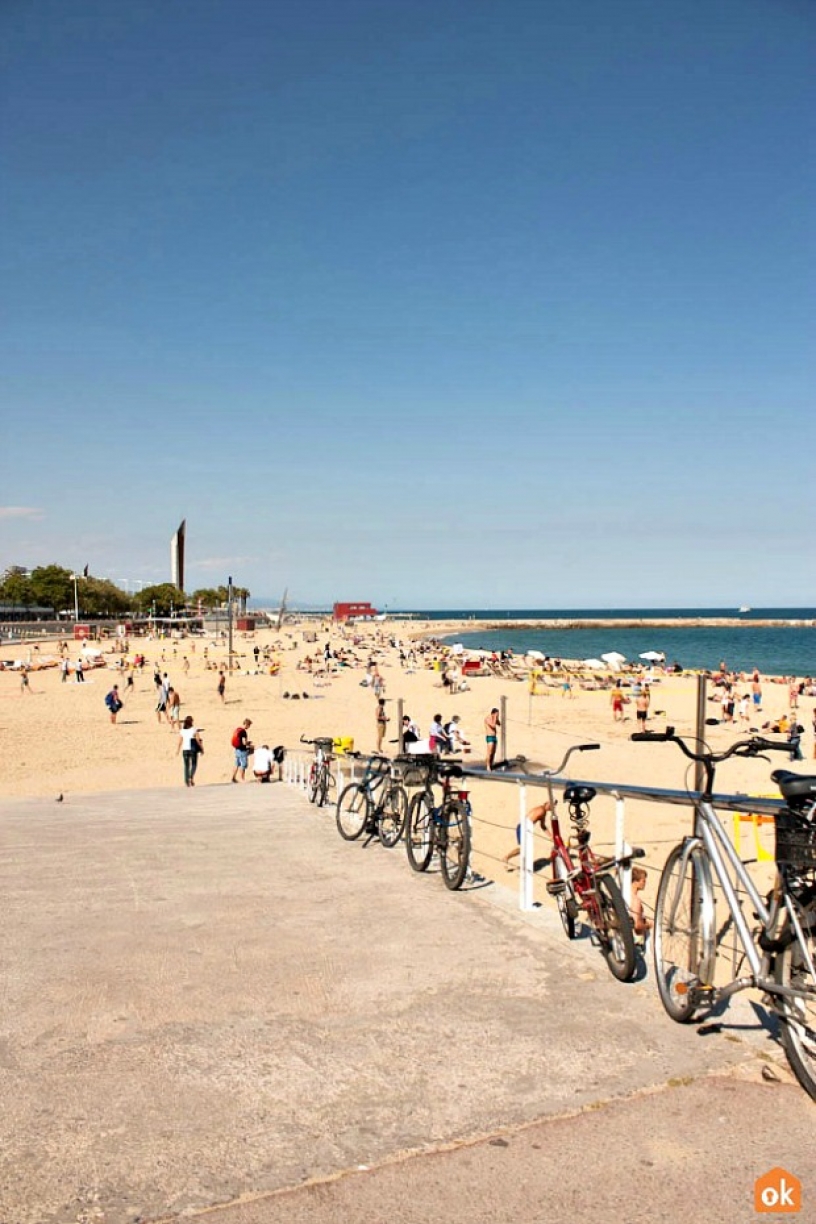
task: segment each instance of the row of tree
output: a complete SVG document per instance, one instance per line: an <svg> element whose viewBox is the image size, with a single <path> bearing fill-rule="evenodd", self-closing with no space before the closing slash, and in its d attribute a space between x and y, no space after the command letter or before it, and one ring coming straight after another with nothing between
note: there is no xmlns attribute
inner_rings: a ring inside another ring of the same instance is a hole
<svg viewBox="0 0 816 1224"><path fill-rule="evenodd" d="M10 567L0 583L0 604L29 608L52 608L56 614L64 613L73 614L75 605L75 589L81 617L122 617L128 615L152 615L165 617L176 613L181 614L189 607L196 611L200 608L207 611L226 605L229 589L225 586L195 590L190 597L170 582L144 587L139 593L127 593L110 580L86 576L73 577L75 572L52 563L29 572L19 565ZM245 607L251 592L245 588L233 587L234 598Z"/></svg>

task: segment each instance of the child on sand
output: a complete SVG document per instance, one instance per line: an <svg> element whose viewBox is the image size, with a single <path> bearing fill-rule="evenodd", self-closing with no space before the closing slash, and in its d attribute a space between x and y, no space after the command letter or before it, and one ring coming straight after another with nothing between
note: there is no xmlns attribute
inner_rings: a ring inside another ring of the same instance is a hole
<svg viewBox="0 0 816 1224"><path fill-rule="evenodd" d="M633 920L635 936L644 937L652 928L652 922L645 914L641 895L647 880L647 874L644 868L638 867L632 867L632 898L629 907Z"/></svg>

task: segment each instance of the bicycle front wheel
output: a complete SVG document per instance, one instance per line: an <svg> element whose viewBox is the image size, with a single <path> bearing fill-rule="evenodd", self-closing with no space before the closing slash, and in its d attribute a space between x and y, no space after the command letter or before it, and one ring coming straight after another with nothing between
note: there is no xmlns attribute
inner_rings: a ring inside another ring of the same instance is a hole
<svg viewBox="0 0 816 1224"><path fill-rule="evenodd" d="M442 813L442 825L440 831L440 851L441 867L444 883L451 890L458 890L462 886L467 874L471 844L470 825L466 805L457 799L446 805Z"/></svg>
<svg viewBox="0 0 816 1224"><path fill-rule="evenodd" d="M390 848L397 844L405 826L408 809L408 798L404 789L397 785L391 785L384 796L382 808L379 813L378 826L380 840L383 846Z"/></svg>
<svg viewBox="0 0 816 1224"><path fill-rule="evenodd" d="M320 770L320 774L315 801L318 807L322 807L327 803L330 785L334 781L327 765Z"/></svg>
<svg viewBox="0 0 816 1224"><path fill-rule="evenodd" d="M798 1081L812 1099L816 1099L816 982L808 967L808 956L797 937L776 957L775 976L777 984L803 991L799 998L780 997L779 1006L781 1040L788 1061ZM799 915L812 965L816 956L816 937L813 930L816 925L816 913L809 913L809 923Z"/></svg>
<svg viewBox="0 0 816 1224"><path fill-rule="evenodd" d="M339 833L345 840L352 841L358 839L362 834L369 822L371 804L366 789L357 783L352 783L344 788L339 797L336 810L336 820Z"/></svg>
<svg viewBox="0 0 816 1224"><path fill-rule="evenodd" d="M319 786L319 769L317 763L313 762L310 769L307 787L307 796L310 803L315 803L317 798Z"/></svg>
<svg viewBox="0 0 816 1224"><path fill-rule="evenodd" d="M654 962L658 991L664 1007L671 1018L680 1023L690 1022L700 1002L702 989L712 984L715 955L715 905L710 868L707 855L701 846L683 842L671 851L662 872L656 903L654 935Z"/></svg>
<svg viewBox="0 0 816 1224"><path fill-rule="evenodd" d="M610 875L596 876L597 901L600 923L598 932L604 956L611 973L620 981L630 981L636 970L636 953L634 940L633 923L617 883Z"/></svg>
<svg viewBox="0 0 816 1224"><path fill-rule="evenodd" d="M413 870L423 873L429 865L433 852L433 801L428 791L421 791L412 798L409 806L407 828L405 841L408 860Z"/></svg>

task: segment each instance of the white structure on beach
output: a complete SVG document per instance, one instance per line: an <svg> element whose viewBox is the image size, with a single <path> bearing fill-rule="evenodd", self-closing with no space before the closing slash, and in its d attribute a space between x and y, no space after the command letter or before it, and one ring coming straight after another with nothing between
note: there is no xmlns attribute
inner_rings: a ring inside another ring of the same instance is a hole
<svg viewBox="0 0 816 1224"><path fill-rule="evenodd" d="M184 573L186 530L186 519L181 522L171 541L170 548L171 572L171 583L181 590L184 591Z"/></svg>

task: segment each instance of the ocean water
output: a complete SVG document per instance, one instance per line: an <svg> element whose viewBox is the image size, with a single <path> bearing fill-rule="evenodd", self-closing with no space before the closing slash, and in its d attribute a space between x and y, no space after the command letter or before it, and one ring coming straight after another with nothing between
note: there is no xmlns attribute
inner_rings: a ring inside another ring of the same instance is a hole
<svg viewBox="0 0 816 1224"><path fill-rule="evenodd" d="M747 671L757 667L763 674L809 676L816 674L816 627L800 625L768 628L751 622L777 618L792 621L816 620L814 608L766 608L739 615L735 608L723 609L561 609L489 610L428 610L414 614L420 617L439 620L485 619L490 621L540 619L671 619L739 617L740 625L727 628L719 626L567 629L493 629L444 637L447 642L461 641L465 646L495 650L508 649L521 654L533 648L555 658L582 659L617 651L633 662L645 651L664 652L669 662L677 661L685 668L717 669L723 659L730 670Z"/></svg>

